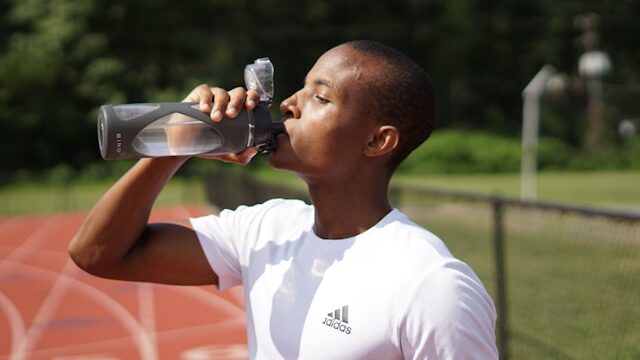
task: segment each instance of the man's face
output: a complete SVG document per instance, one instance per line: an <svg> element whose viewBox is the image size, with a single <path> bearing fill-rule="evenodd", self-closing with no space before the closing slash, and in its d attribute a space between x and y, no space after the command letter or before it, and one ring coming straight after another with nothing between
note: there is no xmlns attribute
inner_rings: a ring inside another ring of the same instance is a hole
<svg viewBox="0 0 640 360"><path fill-rule="evenodd" d="M270 157L271 164L275 167L293 171L306 180L311 181L323 179L346 180L350 171L357 171L358 163L363 160L363 150L368 133L374 124L368 117L364 107L366 96L366 78L371 72L370 60L345 45L333 49L321 56L305 78L304 87L282 102L280 109L287 119L285 123L286 135L279 136L277 149Z"/></svg>

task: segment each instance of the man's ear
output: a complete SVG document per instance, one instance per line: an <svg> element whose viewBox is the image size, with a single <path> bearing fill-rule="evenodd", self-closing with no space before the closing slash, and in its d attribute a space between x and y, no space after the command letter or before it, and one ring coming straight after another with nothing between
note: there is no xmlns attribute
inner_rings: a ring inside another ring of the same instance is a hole
<svg viewBox="0 0 640 360"><path fill-rule="evenodd" d="M376 128L374 132L372 132L365 147L365 155L372 157L382 156L391 152L398 146L399 138L399 133L396 127L389 125L384 125Z"/></svg>

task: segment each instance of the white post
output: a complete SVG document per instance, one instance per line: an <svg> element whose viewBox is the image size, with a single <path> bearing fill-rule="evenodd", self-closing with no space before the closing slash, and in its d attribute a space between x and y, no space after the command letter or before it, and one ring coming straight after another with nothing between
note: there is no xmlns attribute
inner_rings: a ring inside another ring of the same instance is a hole
<svg viewBox="0 0 640 360"><path fill-rule="evenodd" d="M556 70L550 65L544 65L525 88L522 95L523 99L522 153L521 168L521 188L520 190L521 198L534 200L537 199L537 156L538 138L539 118L540 98L544 92L546 83L549 78Z"/></svg>

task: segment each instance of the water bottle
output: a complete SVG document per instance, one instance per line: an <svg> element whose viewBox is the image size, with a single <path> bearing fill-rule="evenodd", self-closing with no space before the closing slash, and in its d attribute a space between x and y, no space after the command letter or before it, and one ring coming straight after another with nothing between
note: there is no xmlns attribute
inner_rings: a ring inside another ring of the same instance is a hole
<svg viewBox="0 0 640 360"><path fill-rule="evenodd" d="M98 118L98 139L101 155L105 160L120 159L132 159L146 157L213 155L231 153L238 153L254 145L262 154L274 151L276 144L275 136L284 130L282 123L272 123L268 107L273 99L273 67L268 58L262 58L246 66L244 75L247 88L256 90L260 96L260 102L253 111L242 110L235 119L225 119L215 124L208 115L199 110L199 104L189 103L152 103L109 105L101 106Z"/></svg>

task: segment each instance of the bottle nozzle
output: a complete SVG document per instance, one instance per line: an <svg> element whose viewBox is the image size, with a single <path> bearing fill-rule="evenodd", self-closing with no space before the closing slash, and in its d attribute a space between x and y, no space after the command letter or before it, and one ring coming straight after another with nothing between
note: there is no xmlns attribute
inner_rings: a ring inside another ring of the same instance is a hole
<svg viewBox="0 0 640 360"><path fill-rule="evenodd" d="M270 105L273 98L273 86L274 68L268 57L260 58L254 61L254 63L246 65L244 73L246 87L257 91L260 97L260 102L265 102Z"/></svg>
<svg viewBox="0 0 640 360"><path fill-rule="evenodd" d="M275 122L271 124L271 131L273 136L276 136L281 133L284 133L284 123L280 122Z"/></svg>
<svg viewBox="0 0 640 360"><path fill-rule="evenodd" d="M270 128L271 133L268 139L262 143L257 145L257 149L259 153L269 153L275 150L277 146L277 142L276 138L278 134L285 132L284 124L280 122L277 123L271 123Z"/></svg>

